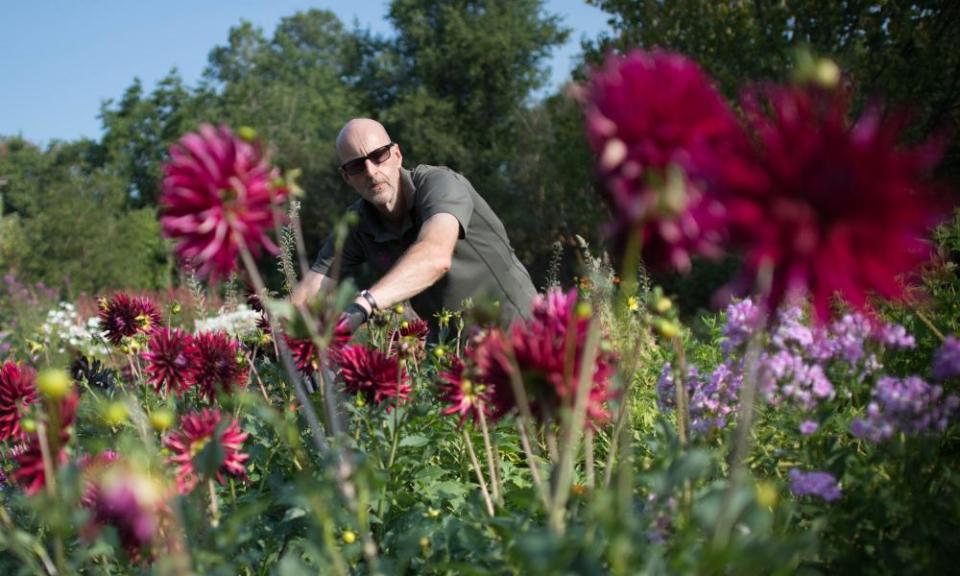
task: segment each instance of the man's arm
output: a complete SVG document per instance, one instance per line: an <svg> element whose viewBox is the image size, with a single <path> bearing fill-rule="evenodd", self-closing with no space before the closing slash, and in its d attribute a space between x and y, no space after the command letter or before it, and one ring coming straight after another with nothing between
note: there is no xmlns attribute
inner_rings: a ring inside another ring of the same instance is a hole
<svg viewBox="0 0 960 576"><path fill-rule="evenodd" d="M423 224L417 239L404 253L389 271L369 289L379 307L385 308L419 294L439 280L449 271L455 246L459 236L460 224L456 217L448 213L437 213L426 220ZM359 297L354 301L370 312L370 305L364 298Z"/></svg>
<svg viewBox="0 0 960 576"><path fill-rule="evenodd" d="M291 302L297 307L303 306L309 300L320 291L326 292L334 288L335 283L332 279L321 273L311 270L310 269L298 285L291 297Z"/></svg>

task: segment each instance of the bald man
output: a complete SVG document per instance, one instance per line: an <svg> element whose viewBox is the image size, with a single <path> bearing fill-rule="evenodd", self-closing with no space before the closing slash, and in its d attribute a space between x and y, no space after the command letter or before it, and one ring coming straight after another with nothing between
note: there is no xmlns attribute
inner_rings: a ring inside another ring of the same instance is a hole
<svg viewBox="0 0 960 576"><path fill-rule="evenodd" d="M536 293L528 272L515 256L502 222L463 176L447 168L421 165L409 170L402 167L403 156L399 145L393 142L382 125L372 119L352 119L341 129L336 141L341 176L361 197L349 209L359 217L359 225L351 231L343 247L341 269L344 276L351 276L358 266L365 262L379 275L379 280L359 293L346 313L353 329L367 320L374 309L388 307L408 299L418 315L429 323L435 335L437 324L436 314L442 310L459 310L465 298L491 297L499 301L503 324L528 315L531 302ZM332 235L327 240L307 275L292 296L293 304L301 305L319 291L331 289L337 280L328 276L336 254Z"/></svg>

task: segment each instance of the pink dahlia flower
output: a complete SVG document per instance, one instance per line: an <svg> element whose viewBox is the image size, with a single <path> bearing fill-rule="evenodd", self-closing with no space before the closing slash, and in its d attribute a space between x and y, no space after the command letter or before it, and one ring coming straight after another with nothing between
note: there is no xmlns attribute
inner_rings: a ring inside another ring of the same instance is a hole
<svg viewBox="0 0 960 576"><path fill-rule="evenodd" d="M409 376L396 357L387 356L377 350L361 345L347 345L333 352L332 357L340 369L340 373L346 391L351 394L362 394L367 401L378 405L387 400L393 399L396 403L408 399L412 389Z"/></svg>
<svg viewBox="0 0 960 576"><path fill-rule="evenodd" d="M492 331L472 352L482 381L493 387L492 399L495 415L499 417L515 405L510 378L514 368L510 359L512 353L522 378L534 415L545 422L556 421L561 407L572 407L575 399L589 322L589 318L579 315L576 310L577 298L575 289L565 294L559 290L552 290L545 295L536 297L530 320L514 322L508 333ZM611 353L601 350L594 361L587 403L587 422L595 427L609 418L605 405L611 395L609 378L613 374L615 358Z"/></svg>
<svg viewBox="0 0 960 576"><path fill-rule="evenodd" d="M194 374L196 367L195 357L197 353L193 343L193 337L188 333L176 328L161 328L154 332L147 345L147 350L143 357L146 361L146 369L148 376L148 383L156 388L158 393L163 392L168 394L173 392L179 395L194 384Z"/></svg>
<svg viewBox="0 0 960 576"><path fill-rule="evenodd" d="M20 438L24 436L21 426L21 419L25 408L36 400L36 375L33 369L27 366L21 366L13 362L5 362L0 369L0 441L6 440L10 438Z"/></svg>
<svg viewBox="0 0 960 576"><path fill-rule="evenodd" d="M678 54L660 51L648 52L636 50L626 56L610 55L603 67L594 72L586 92L584 105L588 140L598 158L597 168L604 187L605 197L613 216L610 232L621 249L631 234L641 234L644 259L650 267L688 269L692 254L718 256L722 250L724 208L709 192L713 172L730 152L731 144L742 137L742 131L728 106L696 63Z"/></svg>
<svg viewBox="0 0 960 576"><path fill-rule="evenodd" d="M28 495L34 495L44 488L46 484L46 472L44 467L39 435L35 433L28 435L23 449L19 450L14 459L18 465L12 476L24 489ZM71 437L73 425L79 400L79 395L75 390L61 400L58 406L59 420L56 429L47 428L47 438L50 449L55 455L51 457L55 466L61 466L67 462L68 456L65 448Z"/></svg>
<svg viewBox="0 0 960 576"><path fill-rule="evenodd" d="M279 174L271 165L268 156L258 144L237 137L229 128L203 125L197 133L188 133L170 149L171 160L164 166L163 191L159 201L162 207L160 221L164 235L178 240L176 251L181 260L197 262L199 275L227 276L234 270L237 257L243 245L256 256L264 248L273 254L278 250L266 233L273 227L276 207L283 202L287 194L286 188L276 184Z"/></svg>
<svg viewBox="0 0 960 576"><path fill-rule="evenodd" d="M248 375L248 367L240 352L240 344L224 332L203 332L193 336L194 381L200 392L206 399L212 401L220 391L230 394L235 387L245 387Z"/></svg>
<svg viewBox="0 0 960 576"><path fill-rule="evenodd" d="M147 297L132 297L126 294L118 293L108 300L104 299L100 300L98 313L100 320L101 329L107 333L107 338L115 345L119 345L124 337L130 337L140 334L150 334L154 329L162 324L162 317L157 306Z"/></svg>
<svg viewBox="0 0 960 576"><path fill-rule="evenodd" d="M450 368L438 373L440 392L443 400L450 405L443 410L443 414L448 415L459 414L461 425L468 417L472 417L475 422L479 421L481 411L488 419L491 414L491 398L492 388L473 378L468 377L464 364L459 358L453 357Z"/></svg>
<svg viewBox="0 0 960 576"><path fill-rule="evenodd" d="M169 463L177 466L177 480L178 490L184 494L192 491L200 479L194 467L194 459L215 436L223 416L218 409L205 409L201 412L184 415L181 419L179 430L173 431L164 439L164 444L172 454L168 459ZM225 484L225 474L240 478L246 478L245 462L250 456L240 451L248 434L241 431L237 420L231 418L229 422L222 430L217 438L223 451L223 459L214 475L221 484Z"/></svg>
<svg viewBox="0 0 960 576"><path fill-rule="evenodd" d="M898 277L912 271L931 254L925 237L943 213L937 188L923 181L940 158L940 147L927 145L912 150L896 146L904 125L903 118L885 118L877 108L868 109L853 125L848 120L849 98L845 93L812 86L766 86L744 93L743 106L756 144L748 154L753 162L732 163L727 167L722 190L732 237L746 249L745 264L748 275L753 278L767 262L775 271L767 309L774 310L790 292L810 292L818 319L830 316L831 299L837 294L857 309L864 309L870 292L892 300L903 296L904 288Z"/></svg>

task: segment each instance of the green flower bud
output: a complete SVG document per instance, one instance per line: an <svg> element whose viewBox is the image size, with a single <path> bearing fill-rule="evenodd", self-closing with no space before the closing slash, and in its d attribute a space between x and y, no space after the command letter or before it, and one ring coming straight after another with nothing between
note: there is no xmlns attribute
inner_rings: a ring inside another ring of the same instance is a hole
<svg viewBox="0 0 960 576"><path fill-rule="evenodd" d="M66 396L72 389L73 383L65 371L57 369L44 369L38 374L37 381L37 387L41 394L53 400L58 400Z"/></svg>

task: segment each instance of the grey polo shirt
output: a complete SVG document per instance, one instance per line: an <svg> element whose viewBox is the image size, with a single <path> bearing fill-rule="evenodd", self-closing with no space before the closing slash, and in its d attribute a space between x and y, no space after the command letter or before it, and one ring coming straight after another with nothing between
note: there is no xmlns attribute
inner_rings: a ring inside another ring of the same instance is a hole
<svg viewBox="0 0 960 576"><path fill-rule="evenodd" d="M416 240L423 222L437 213L450 213L460 223L460 237L456 243L449 272L433 285L411 299L411 304L417 314L433 327L436 323L435 314L443 309L459 311L465 298L491 297L499 301L505 324L518 316L527 317L536 292L528 272L516 257L502 223L487 203L463 176L446 167L420 165L412 170L401 169L402 190L413 191L411 204L399 234L387 228L374 207L361 198L348 209L358 214L359 224L350 233L345 242L342 254L342 274L351 277L359 265L366 262L381 278ZM327 239L310 269L325 275L332 265L335 253L333 236Z"/></svg>

